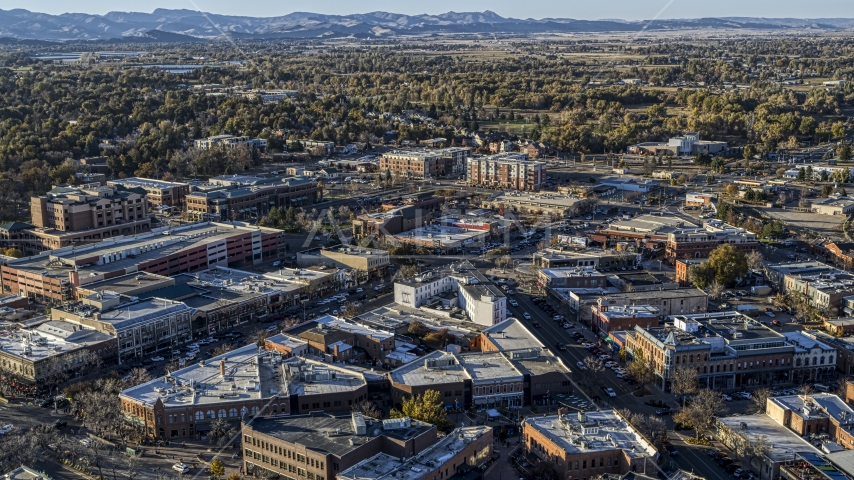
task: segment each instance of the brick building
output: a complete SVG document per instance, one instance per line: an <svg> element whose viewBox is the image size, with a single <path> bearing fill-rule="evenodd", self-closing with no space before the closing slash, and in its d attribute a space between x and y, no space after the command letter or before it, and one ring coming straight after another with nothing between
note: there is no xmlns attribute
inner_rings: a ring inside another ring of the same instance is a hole
<svg viewBox="0 0 854 480"><path fill-rule="evenodd" d="M527 154L504 153L490 156L468 158L466 172L468 182L473 185L516 190L531 191L539 191L546 179L546 163L542 162L530 161Z"/></svg>
<svg viewBox="0 0 854 480"><path fill-rule="evenodd" d="M321 193L316 181L305 177L265 178L247 177L245 181L215 182L220 184L198 189L186 196L186 212L193 218L204 220L223 220L221 221L262 218L274 207L286 209L293 207L304 207L319 201Z"/></svg>
<svg viewBox="0 0 854 480"><path fill-rule="evenodd" d="M648 327L659 326L659 309L648 305L626 305L619 301L612 303L607 296L599 299L597 303L592 309L592 317L591 324L594 332L610 333L615 331L632 330L637 326Z"/></svg>
<svg viewBox="0 0 854 480"><path fill-rule="evenodd" d="M596 478L608 474L621 475L633 472L655 471L659 455L654 446L613 409L593 412L582 412L549 416L531 416L522 421L522 437L525 451L543 462L551 462L559 480Z"/></svg>
<svg viewBox="0 0 854 480"><path fill-rule="evenodd" d="M667 239L665 257L672 263L678 259L691 258L703 258L708 257L710 253L720 245L729 244L746 253L757 250L759 245L756 234L751 233L741 228L731 226L715 220L710 222L705 227L688 228L669 233Z"/></svg>
<svg viewBox="0 0 854 480"><path fill-rule="evenodd" d="M806 395L792 395L772 397L766 401L766 414L780 424L788 428L798 435L804 437L823 434L829 435L830 440L847 449L854 449L854 427L852 423L854 419L854 410L844 400L833 394L821 393L815 393Z"/></svg>
<svg viewBox="0 0 854 480"><path fill-rule="evenodd" d="M705 258L692 258L688 259L682 258L675 259L675 280L681 287L687 287L691 285L689 277L689 269L693 266L699 265L707 261L709 259Z"/></svg>
<svg viewBox="0 0 854 480"><path fill-rule="evenodd" d="M132 188L142 189L146 192L146 196L150 205L155 206L175 207L179 210L183 210L186 196L190 191L189 184L185 183L135 177L106 181L107 185L122 186L129 189Z"/></svg>
<svg viewBox="0 0 854 480"><path fill-rule="evenodd" d="M539 285L549 288L594 288L607 287L609 283L606 276L592 267L564 267L562 268L543 268L538 271L537 276Z"/></svg>

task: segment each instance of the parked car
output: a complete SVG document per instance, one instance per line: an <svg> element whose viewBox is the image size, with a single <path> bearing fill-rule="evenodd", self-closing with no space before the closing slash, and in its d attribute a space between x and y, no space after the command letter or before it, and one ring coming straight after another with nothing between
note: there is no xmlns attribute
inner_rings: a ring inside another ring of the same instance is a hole
<svg viewBox="0 0 854 480"><path fill-rule="evenodd" d="M558 342L556 345L557 349L563 351L567 350L566 349L565 345L561 342Z"/></svg>
<svg viewBox="0 0 854 480"><path fill-rule="evenodd" d="M52 426L56 429L61 429L67 426L67 422L63 420L57 419L57 420L53 422Z"/></svg>
<svg viewBox="0 0 854 480"><path fill-rule="evenodd" d="M611 398L616 397L616 393L615 392L612 388L608 387L604 389L605 393Z"/></svg>
<svg viewBox="0 0 854 480"><path fill-rule="evenodd" d="M583 362L579 361L576 364L578 368L582 370L586 370L586 368Z"/></svg>
<svg viewBox="0 0 854 480"><path fill-rule="evenodd" d="M665 407L655 411L656 414L661 416L665 415L669 415L672 413L672 409L669 407Z"/></svg>
<svg viewBox="0 0 854 480"><path fill-rule="evenodd" d="M531 320L532 317L531 316L528 312L523 312L523 317L528 320Z"/></svg>
<svg viewBox="0 0 854 480"><path fill-rule="evenodd" d="M182 463L177 463L179 464L173 464L172 469L182 474L189 473L190 469L187 465Z"/></svg>

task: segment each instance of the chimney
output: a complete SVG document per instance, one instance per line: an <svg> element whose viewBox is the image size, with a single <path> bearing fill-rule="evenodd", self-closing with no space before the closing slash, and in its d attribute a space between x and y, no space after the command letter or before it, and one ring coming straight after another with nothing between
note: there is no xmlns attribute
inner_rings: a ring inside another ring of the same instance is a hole
<svg viewBox="0 0 854 480"><path fill-rule="evenodd" d="M339 346L340 345L336 344L334 346L334 357L337 359L339 355Z"/></svg>
<svg viewBox="0 0 854 480"><path fill-rule="evenodd" d="M220 373L224 378L226 367L225 369L226 362L226 358L223 358L220 362L219 369L220 369Z"/></svg>

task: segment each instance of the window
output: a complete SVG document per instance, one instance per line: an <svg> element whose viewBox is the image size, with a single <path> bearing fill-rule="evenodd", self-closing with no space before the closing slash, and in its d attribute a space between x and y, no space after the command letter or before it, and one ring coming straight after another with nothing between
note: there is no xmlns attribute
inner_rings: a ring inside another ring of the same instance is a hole
<svg viewBox="0 0 854 480"><path fill-rule="evenodd" d="M226 418L226 410L224 409L220 409L218 412L218 418Z"/></svg>
<svg viewBox="0 0 854 480"><path fill-rule="evenodd" d="M231 408L229 411L229 416L230 418L234 418L238 417L238 412L236 408Z"/></svg>
<svg viewBox="0 0 854 480"><path fill-rule="evenodd" d="M202 411L197 411L195 416L196 420L204 420L204 412Z"/></svg>

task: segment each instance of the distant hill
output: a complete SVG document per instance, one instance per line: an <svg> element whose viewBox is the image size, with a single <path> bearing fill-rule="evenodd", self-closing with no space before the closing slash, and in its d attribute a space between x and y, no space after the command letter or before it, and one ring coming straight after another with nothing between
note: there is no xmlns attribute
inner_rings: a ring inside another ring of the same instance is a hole
<svg viewBox="0 0 854 480"><path fill-rule="evenodd" d="M129 12L112 12L102 15L71 13L52 15L20 9L0 10L0 39L8 43L11 39L44 41L117 40L136 42L176 42L201 41L225 37L224 32L233 38L258 39L291 38L384 37L403 35L458 34L509 34L622 32L653 31L683 31L716 29L796 31L829 31L854 29L854 19L825 18L813 19L728 17L722 18L672 19L650 21L600 20L580 20L565 18L519 19L501 17L493 12L452 12L436 15L410 15L382 12L347 15L329 15L304 12L295 12L284 16L260 18L223 15L180 9L157 9L151 13Z"/></svg>

